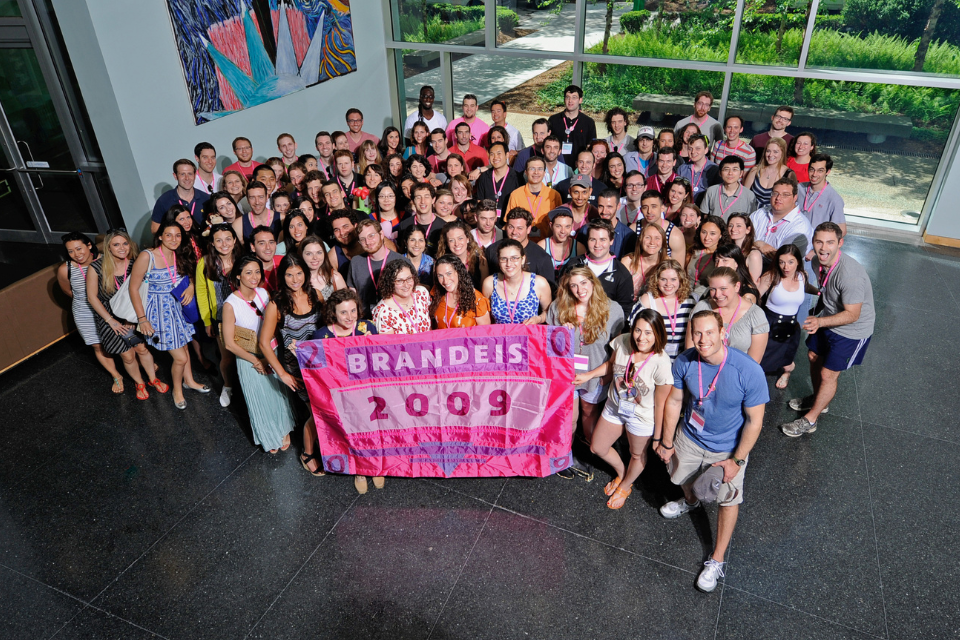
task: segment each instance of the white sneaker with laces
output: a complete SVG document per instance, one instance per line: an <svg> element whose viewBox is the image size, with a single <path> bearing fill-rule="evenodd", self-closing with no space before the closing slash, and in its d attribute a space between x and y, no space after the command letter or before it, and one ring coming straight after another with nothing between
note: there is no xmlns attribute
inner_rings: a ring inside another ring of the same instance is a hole
<svg viewBox="0 0 960 640"><path fill-rule="evenodd" d="M660 512L662 516L668 519L675 519L686 513L700 507L700 502L698 501L692 505L688 504L685 499L681 498L681 499L667 503L660 508Z"/></svg>
<svg viewBox="0 0 960 640"><path fill-rule="evenodd" d="M232 396L232 388L224 386L222 391L220 395L219 401L222 407L226 408L230 405Z"/></svg>
<svg viewBox="0 0 960 640"><path fill-rule="evenodd" d="M726 563L722 562L718 562L711 557L704 564L704 568L700 573L696 583L697 588L704 592L709 593L715 590L718 583L718 578L724 577L723 567Z"/></svg>

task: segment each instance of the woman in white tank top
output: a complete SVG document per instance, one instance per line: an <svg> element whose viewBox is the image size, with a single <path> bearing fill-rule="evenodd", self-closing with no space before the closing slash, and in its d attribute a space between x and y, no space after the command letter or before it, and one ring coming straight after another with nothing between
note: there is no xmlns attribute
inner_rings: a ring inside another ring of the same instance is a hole
<svg viewBox="0 0 960 640"><path fill-rule="evenodd" d="M778 250L774 259L774 268L761 276L758 286L761 296L761 304L770 325L769 338L760 364L766 373L776 373L783 370L776 383L778 389L786 388L791 374L795 367L795 357L800 342L801 328L797 320L797 315L805 300L806 290L806 280L804 276L803 257L799 249L794 244L786 244Z"/></svg>

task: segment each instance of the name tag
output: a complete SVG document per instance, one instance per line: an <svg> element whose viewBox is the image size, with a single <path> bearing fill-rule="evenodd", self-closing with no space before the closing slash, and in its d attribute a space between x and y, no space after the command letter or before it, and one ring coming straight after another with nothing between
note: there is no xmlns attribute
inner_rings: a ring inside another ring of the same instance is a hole
<svg viewBox="0 0 960 640"><path fill-rule="evenodd" d="M702 413L701 413L695 406L691 408L690 423L698 433L702 433L704 429L705 425L705 419Z"/></svg>
<svg viewBox="0 0 960 640"><path fill-rule="evenodd" d="M566 143L562 144L561 153L564 155L571 155L572 153L572 143L567 142L569 143Z"/></svg>
<svg viewBox="0 0 960 640"><path fill-rule="evenodd" d="M618 416L624 421L633 419L636 413L637 407L636 403L625 401L621 395L621 400L618 406Z"/></svg>
<svg viewBox="0 0 960 640"><path fill-rule="evenodd" d="M590 370L589 365L589 358L585 355L575 354L574 357L575 372L586 372Z"/></svg>

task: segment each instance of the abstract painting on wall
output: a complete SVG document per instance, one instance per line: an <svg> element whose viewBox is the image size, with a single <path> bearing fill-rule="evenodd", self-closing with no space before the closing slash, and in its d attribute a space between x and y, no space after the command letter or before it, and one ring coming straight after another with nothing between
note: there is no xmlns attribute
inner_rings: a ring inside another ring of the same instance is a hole
<svg viewBox="0 0 960 640"><path fill-rule="evenodd" d="M357 70L349 0L167 0L173 27L196 122L201 124L286 95Z"/></svg>

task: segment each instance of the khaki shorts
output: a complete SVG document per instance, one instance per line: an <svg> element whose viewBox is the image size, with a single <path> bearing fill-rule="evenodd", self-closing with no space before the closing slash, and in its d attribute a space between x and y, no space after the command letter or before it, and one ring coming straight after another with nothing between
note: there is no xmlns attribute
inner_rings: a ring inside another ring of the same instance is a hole
<svg viewBox="0 0 960 640"><path fill-rule="evenodd" d="M674 456L668 465L668 471L674 484L681 485L693 482L702 472L711 467L713 463L722 461L730 458L732 452L715 453L702 448L684 434L682 425L678 425L674 441ZM743 482L745 473L749 460L748 455L746 463L729 483L725 483L726 493L722 489L717 502L722 506L732 506L741 504L743 500Z"/></svg>

